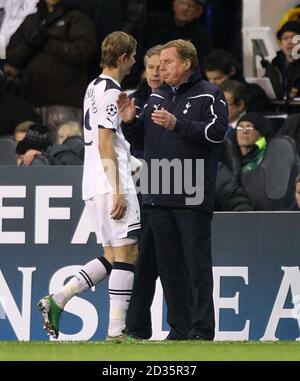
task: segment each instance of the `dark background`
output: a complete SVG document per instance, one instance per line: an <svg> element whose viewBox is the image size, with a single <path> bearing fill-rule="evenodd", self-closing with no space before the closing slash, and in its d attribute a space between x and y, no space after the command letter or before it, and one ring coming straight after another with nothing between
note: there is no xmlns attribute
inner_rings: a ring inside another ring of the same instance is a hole
<svg viewBox="0 0 300 381"><path fill-rule="evenodd" d="M202 18L202 21L206 26L212 37L216 48L226 49L230 52L242 63L242 40L241 36L242 18L242 0L208 0L205 14ZM169 12L172 6L172 0L148 0L148 11L154 11Z"/></svg>

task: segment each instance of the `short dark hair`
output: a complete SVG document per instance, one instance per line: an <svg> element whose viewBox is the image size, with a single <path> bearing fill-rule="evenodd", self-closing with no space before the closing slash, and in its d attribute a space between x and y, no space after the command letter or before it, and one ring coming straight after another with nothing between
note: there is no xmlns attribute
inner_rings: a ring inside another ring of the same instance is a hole
<svg viewBox="0 0 300 381"><path fill-rule="evenodd" d="M297 34L298 35L300 35L300 21L294 20L296 21L289 21L287 22L278 30L277 35L278 40L281 40L282 36L285 32L293 32Z"/></svg>
<svg viewBox="0 0 300 381"><path fill-rule="evenodd" d="M296 176L295 180L295 184L300 183L300 173Z"/></svg>
<svg viewBox="0 0 300 381"><path fill-rule="evenodd" d="M115 31L107 36L102 42L101 51L101 64L102 68L104 67L117 68L118 58L123 54L129 56L133 53L137 46L137 42L134 37L124 32L120 31Z"/></svg>
<svg viewBox="0 0 300 381"><path fill-rule="evenodd" d="M234 99L234 103L237 104L244 100L246 106L248 102L247 90L246 85L238 81L230 79L223 81L219 86L219 88L224 92L228 92L232 94Z"/></svg>
<svg viewBox="0 0 300 381"><path fill-rule="evenodd" d="M211 52L204 57L204 70L207 71L218 71L224 74L228 75L232 72L232 68L236 68L236 70L240 70L239 65L235 59L230 53L225 50L220 49L216 49Z"/></svg>

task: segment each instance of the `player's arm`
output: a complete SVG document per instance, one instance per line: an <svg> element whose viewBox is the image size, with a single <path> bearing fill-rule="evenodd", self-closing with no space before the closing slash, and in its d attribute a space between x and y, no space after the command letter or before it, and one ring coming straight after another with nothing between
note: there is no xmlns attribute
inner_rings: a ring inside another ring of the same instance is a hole
<svg viewBox="0 0 300 381"><path fill-rule="evenodd" d="M109 181L113 189L113 206L111 212L111 218L115 220L119 220L125 215L126 209L126 203L123 192L120 182L119 176L118 163L114 144L115 136L115 132L113 129L99 128L99 144L98 142L100 156L102 161L103 167Z"/></svg>

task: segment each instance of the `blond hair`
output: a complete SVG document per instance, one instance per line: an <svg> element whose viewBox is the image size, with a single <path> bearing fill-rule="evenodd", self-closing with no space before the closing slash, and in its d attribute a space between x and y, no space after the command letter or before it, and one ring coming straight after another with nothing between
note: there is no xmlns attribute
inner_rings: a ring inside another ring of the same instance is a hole
<svg viewBox="0 0 300 381"><path fill-rule="evenodd" d="M121 55L126 54L128 57L136 50L137 42L133 36L121 31L117 31L110 34L103 40L101 48L101 66L102 68L106 67L111 68L117 68L118 64L118 60Z"/></svg>
<svg viewBox="0 0 300 381"><path fill-rule="evenodd" d="M15 134L21 132L28 132L26 131L30 128L29 127L35 124L33 121L26 121L21 123L16 126L14 132Z"/></svg>
<svg viewBox="0 0 300 381"><path fill-rule="evenodd" d="M162 50L173 47L175 47L177 51L178 55L179 58L183 61L187 60L188 58L191 62L191 70L198 66L199 65L197 51L195 47L190 41L181 39L176 39L178 40L173 40L169 42L164 45Z"/></svg>
<svg viewBox="0 0 300 381"><path fill-rule="evenodd" d="M59 126L57 132L59 133L60 130L65 129L68 131L68 136L81 136L82 138L82 128L80 124L76 122L70 121L65 123L64 123Z"/></svg>

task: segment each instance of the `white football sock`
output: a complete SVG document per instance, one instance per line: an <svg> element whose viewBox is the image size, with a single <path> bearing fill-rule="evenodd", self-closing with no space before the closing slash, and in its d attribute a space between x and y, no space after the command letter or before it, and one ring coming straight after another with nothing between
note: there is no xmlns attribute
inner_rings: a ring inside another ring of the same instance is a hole
<svg viewBox="0 0 300 381"><path fill-rule="evenodd" d="M105 257L100 257L93 260L84 265L80 271L68 282L64 285L62 289L56 294L52 296L56 304L62 309L64 308L66 304L74 295L79 294L87 289L92 287L107 277L110 273L112 268L111 264L107 261Z"/></svg>
<svg viewBox="0 0 300 381"><path fill-rule="evenodd" d="M119 262L115 262L113 266L109 281L110 310L109 321L108 336L113 337L119 336L125 328L126 315L128 308L133 286L134 276L134 272L135 266L131 264Z"/></svg>

